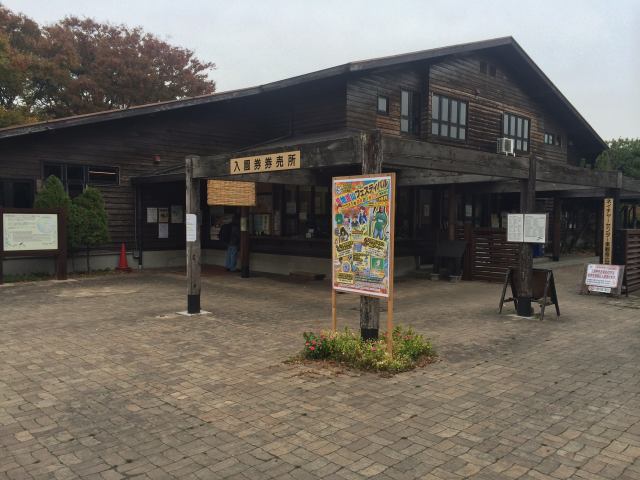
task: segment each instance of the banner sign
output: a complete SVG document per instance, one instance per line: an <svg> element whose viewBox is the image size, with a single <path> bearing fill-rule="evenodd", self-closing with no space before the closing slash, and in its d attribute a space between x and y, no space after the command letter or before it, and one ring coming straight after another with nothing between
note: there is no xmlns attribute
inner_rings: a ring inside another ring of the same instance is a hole
<svg viewBox="0 0 640 480"><path fill-rule="evenodd" d="M603 264L610 265L612 262L612 252L613 230L614 203L613 198L605 198L603 206L603 256L602 260Z"/></svg>
<svg viewBox="0 0 640 480"><path fill-rule="evenodd" d="M301 169L300 155L300 151L289 151L248 157L234 158L230 159L230 174L234 175L241 174L270 172L282 170Z"/></svg>
<svg viewBox="0 0 640 480"><path fill-rule="evenodd" d="M58 250L58 214L20 213L3 213L3 249L7 252L29 251L52 250Z"/></svg>
<svg viewBox="0 0 640 480"><path fill-rule="evenodd" d="M333 289L371 296L390 297L390 279L393 274L393 252L394 230L393 225L395 201L395 181L394 174L383 174L333 178L332 217L332 253Z"/></svg>
<svg viewBox="0 0 640 480"><path fill-rule="evenodd" d="M624 271L624 265L587 264L585 271L583 284L588 292L611 293L620 295Z"/></svg>

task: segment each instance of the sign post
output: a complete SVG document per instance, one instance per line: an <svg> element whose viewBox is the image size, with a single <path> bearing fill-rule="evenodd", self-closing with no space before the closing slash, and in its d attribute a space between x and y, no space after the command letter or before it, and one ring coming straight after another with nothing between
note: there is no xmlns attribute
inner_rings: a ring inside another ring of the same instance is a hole
<svg viewBox="0 0 640 480"><path fill-rule="evenodd" d="M387 318L387 351L392 353L393 309L394 235L395 203L395 173L333 178L332 186L332 329L337 329L336 308L336 292L349 292L368 297L388 299Z"/></svg>
<svg viewBox="0 0 640 480"><path fill-rule="evenodd" d="M613 235L614 213L614 198L605 198L603 205L603 242L602 263L606 265L612 265Z"/></svg>

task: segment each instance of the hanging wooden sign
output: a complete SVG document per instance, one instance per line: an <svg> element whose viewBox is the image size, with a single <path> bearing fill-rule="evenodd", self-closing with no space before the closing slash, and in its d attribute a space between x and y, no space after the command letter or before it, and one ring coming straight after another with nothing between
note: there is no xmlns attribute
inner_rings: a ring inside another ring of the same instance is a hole
<svg viewBox="0 0 640 480"><path fill-rule="evenodd" d="M274 171L297 169L301 168L300 151L288 151L248 157L232 158L229 166L231 175L255 173L266 173Z"/></svg>

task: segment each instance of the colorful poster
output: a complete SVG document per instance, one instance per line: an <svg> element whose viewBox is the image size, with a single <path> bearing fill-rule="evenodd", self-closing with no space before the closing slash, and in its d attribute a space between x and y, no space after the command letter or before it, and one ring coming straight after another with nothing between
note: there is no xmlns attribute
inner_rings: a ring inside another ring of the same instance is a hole
<svg viewBox="0 0 640 480"><path fill-rule="evenodd" d="M390 291L390 279L393 274L393 245L394 231L393 227L395 194L394 174L382 174L354 177L334 178L333 183L332 214L333 286L335 290L357 293L370 296L389 297Z"/></svg>

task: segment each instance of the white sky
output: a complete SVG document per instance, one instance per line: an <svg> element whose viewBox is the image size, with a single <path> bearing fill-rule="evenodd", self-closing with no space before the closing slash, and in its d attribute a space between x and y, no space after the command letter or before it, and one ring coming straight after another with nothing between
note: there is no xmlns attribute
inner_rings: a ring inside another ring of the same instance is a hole
<svg viewBox="0 0 640 480"><path fill-rule="evenodd" d="M226 0L0 0L6 7L26 14L41 23L51 23L67 15L94 17L98 21L140 26L173 44L193 49L199 58L217 63L217 70L212 74L220 91L260 84L351 61L509 35L513 36L604 139L640 136L640 0L491 1L435 0Z"/></svg>

